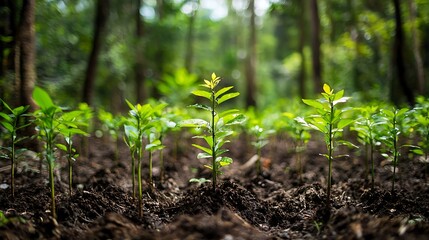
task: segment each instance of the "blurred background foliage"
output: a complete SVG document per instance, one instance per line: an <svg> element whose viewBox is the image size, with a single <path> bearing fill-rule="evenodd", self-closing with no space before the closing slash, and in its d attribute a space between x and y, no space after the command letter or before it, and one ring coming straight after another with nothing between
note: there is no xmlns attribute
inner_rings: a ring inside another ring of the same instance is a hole
<svg viewBox="0 0 429 240"><path fill-rule="evenodd" d="M405 84L412 90L413 97L420 95L428 96L429 56L429 0L409 0L399 1L399 9L395 8L395 0L362 1L342 0L224 0L220 1L202 0L105 0L36 0L35 5L35 68L37 73L36 84L46 88L60 105L76 106L82 99L85 78L88 73L88 60L93 48L94 30L97 26L96 17L99 4L105 4L108 11L105 27L101 34L100 49L97 59L92 105L119 112L126 107L124 98L134 102L154 98L185 105L190 102L189 93L201 79L209 77L212 72L224 78L224 84L234 85L242 94L235 103L242 107L253 105L245 98L252 90L258 108L262 109L284 98L313 97L321 87L314 79L314 58L319 58L321 69L321 80L364 101L377 100L399 104L407 102L407 93L402 92L402 85L395 82L398 77L395 47L398 39L397 10L401 19L400 27L403 33L401 45L404 77ZM16 80L13 69L7 61L13 52L13 41L7 38L13 31L2 30L2 70L0 76L2 88L1 99L14 99ZM20 11L27 1L12 1L14 6L14 17L19 23ZM11 17L11 1L2 1L1 11L4 16ZM254 69L255 87L248 89L248 75L249 67ZM317 35L320 39L320 55L315 56L313 41ZM320 26L319 33L314 28L315 12L310 9L316 5L317 14L316 20ZM253 58L255 65L247 65L248 60ZM255 57L251 53L252 44L256 51ZM252 27L256 35L252 42ZM255 20L252 26L252 14ZM12 27L19 25L11 23Z"/></svg>

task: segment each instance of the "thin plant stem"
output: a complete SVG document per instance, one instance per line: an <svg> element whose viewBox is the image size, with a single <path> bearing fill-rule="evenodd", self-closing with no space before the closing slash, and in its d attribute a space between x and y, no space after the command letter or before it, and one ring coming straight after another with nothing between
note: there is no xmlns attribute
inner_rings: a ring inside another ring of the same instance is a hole
<svg viewBox="0 0 429 240"><path fill-rule="evenodd" d="M13 137L12 139L12 146L11 163L11 192L13 199L15 196L15 141ZM15 135L14 133L13 135Z"/></svg>
<svg viewBox="0 0 429 240"><path fill-rule="evenodd" d="M334 114L334 106L332 102L330 102L330 115L329 132L328 157L328 177L327 198L326 203L328 208L330 208L330 197L331 193L332 177L332 164L333 144L333 123L332 125Z"/></svg>
<svg viewBox="0 0 429 240"><path fill-rule="evenodd" d="M153 151L149 151L149 180L150 190L153 191Z"/></svg>
<svg viewBox="0 0 429 240"><path fill-rule="evenodd" d="M375 172L374 155L373 157L374 153L374 145L371 141L370 146L370 152L371 168L371 184L373 190L374 188L375 184L374 182Z"/></svg>
<svg viewBox="0 0 429 240"><path fill-rule="evenodd" d="M217 158L215 149L216 143L216 137L215 130L216 132L215 123L215 114L216 116L215 107L216 102L215 97L215 93L213 89L212 92L212 109L211 124L212 142L213 142L212 149L212 163L213 191L215 190L216 186L217 175L218 169L217 171L216 156Z"/></svg>
<svg viewBox="0 0 429 240"><path fill-rule="evenodd" d="M142 166L141 161L142 163L141 158L142 155L141 150L138 150L138 157L139 155L138 162L138 189L139 193L138 200L138 209L139 217L142 217L142 188L141 171Z"/></svg>

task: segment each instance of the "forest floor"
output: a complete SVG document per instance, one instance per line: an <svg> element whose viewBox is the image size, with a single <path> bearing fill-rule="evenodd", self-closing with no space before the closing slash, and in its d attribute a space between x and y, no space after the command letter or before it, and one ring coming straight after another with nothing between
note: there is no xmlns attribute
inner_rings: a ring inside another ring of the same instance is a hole
<svg viewBox="0 0 429 240"><path fill-rule="evenodd" d="M18 164L16 179L16 195L14 199L10 196L9 164L4 161L0 163L0 208L11 221L0 227L0 239L222 239L226 240L243 239L429 239L429 185L426 179L424 164L414 159L401 158L395 192L391 192L391 167L388 161L377 159L376 185L373 190L369 180L364 178L365 170L362 158L356 150L347 158L335 159L333 165L333 185L330 210L326 208L326 186L327 160L318 155L325 149L321 142L310 141L308 148L302 155L304 170L301 181L296 170L297 163L291 142L278 137L272 139L263 152L263 173L257 177L254 165L250 165L253 151L244 136L229 146L234 163L226 169L214 191L211 183L199 185L188 181L193 177L210 177L210 172L203 168L204 161L196 159L197 150L190 146L196 139L182 137L179 142L167 138L167 147L164 151L165 167L165 178L161 181L159 163L155 160L154 166L155 187L151 192L145 180L143 191L143 217L138 216L137 202L132 196L130 155L125 145L120 143L118 163L112 160L114 155L113 144L104 138L90 138L89 157L79 159L74 165L74 188L72 196L68 195L67 163L65 159L59 160L61 175L56 180L57 220L50 218L50 191L48 185L46 169L40 174L38 170L39 163L36 156L29 156ZM143 179L148 179L147 156L143 168ZM177 145L177 151L171 151L172 147Z"/></svg>

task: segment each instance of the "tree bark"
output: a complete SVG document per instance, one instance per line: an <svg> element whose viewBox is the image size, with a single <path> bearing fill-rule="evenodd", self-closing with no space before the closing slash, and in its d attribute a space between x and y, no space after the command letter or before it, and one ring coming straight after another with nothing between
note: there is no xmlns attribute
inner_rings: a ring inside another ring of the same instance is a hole
<svg viewBox="0 0 429 240"><path fill-rule="evenodd" d="M140 9L143 4L141 0L136 0L137 5L136 6L136 42L137 40L136 48L135 73L136 95L136 99L138 103L141 103L147 98L145 89L144 60L142 39L144 36L144 21L143 17L140 13Z"/></svg>
<svg viewBox="0 0 429 240"><path fill-rule="evenodd" d="M96 7L96 14L94 24L94 31L92 47L87 66L83 89L83 97L82 101L87 103L88 105L92 106L93 102L94 88L96 76L97 68L98 57L101 49L102 39L106 24L108 19L109 13L109 0L97 0Z"/></svg>
<svg viewBox="0 0 429 240"><path fill-rule="evenodd" d="M0 9L4 9L4 13L0 15L0 22L4 23L0 25L0 36L3 36L9 39L4 39L0 40L0 98L9 102L10 102L7 95L7 88L9 84L7 82L7 73L14 70L14 50L16 35L16 30L17 26L16 21L16 4L15 0L4 0L0 2Z"/></svg>
<svg viewBox="0 0 429 240"><path fill-rule="evenodd" d="M321 60L321 52L320 47L321 43L320 38L320 21L318 9L318 5L317 0L311 0L310 3L311 20L312 40L311 42L312 56L313 80L314 84L314 90L316 94L322 92L322 68L320 58Z"/></svg>
<svg viewBox="0 0 429 240"><path fill-rule="evenodd" d="M250 16L250 31L248 47L248 52L246 68L246 107L256 106L256 48L256 25L255 0L250 0L249 3L248 9Z"/></svg>
<svg viewBox="0 0 429 240"><path fill-rule="evenodd" d="M393 50L393 66L395 67L397 76L392 78L391 99L394 103L398 105L399 96L396 96L395 91L395 81L397 80L399 84L400 88L405 96L407 101L411 106L414 105L414 94L407 82L406 75L406 71L404 59L404 55L403 51L404 41L402 25L401 8L399 0L393 0L394 7L395 11L395 34Z"/></svg>
<svg viewBox="0 0 429 240"><path fill-rule="evenodd" d="M305 45L306 35L306 21L305 17L306 7L306 1L299 1L300 8L299 25L298 24L299 30L299 43L298 50L300 54L301 58L300 68L297 79L298 83L299 96L304 99L306 95L305 92L306 69L305 63L306 61L304 49Z"/></svg>
<svg viewBox="0 0 429 240"><path fill-rule="evenodd" d="M194 51L193 44L194 46L195 25L195 21L200 2L200 0L196 0L195 2L196 6L195 7L190 14L189 18L189 22L187 36L187 41L185 61L185 67L189 74L190 73L191 73L193 69L193 63Z"/></svg>
<svg viewBox="0 0 429 240"><path fill-rule="evenodd" d="M30 111L34 111L36 109L36 105L32 98L32 94L36 80L35 59L35 30L34 26L35 20L35 0L23 0L23 1L18 29L15 45L15 83L16 91L18 94L16 105L21 106L30 105Z"/></svg>
<svg viewBox="0 0 429 240"><path fill-rule="evenodd" d="M413 53L416 65L415 64L417 74L418 92L418 94L423 95L425 94L425 76L424 72L423 61L420 52L420 45L418 33L416 27L417 8L416 4L414 0L408 0L410 16L411 29L412 39L412 43Z"/></svg>

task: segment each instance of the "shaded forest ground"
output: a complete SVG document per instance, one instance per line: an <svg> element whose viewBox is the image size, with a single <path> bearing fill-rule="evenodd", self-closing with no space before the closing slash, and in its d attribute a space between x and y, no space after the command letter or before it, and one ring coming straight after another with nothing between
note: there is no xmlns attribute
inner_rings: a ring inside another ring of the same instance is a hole
<svg viewBox="0 0 429 240"><path fill-rule="evenodd" d="M199 239L356 239L426 239L429 235L429 185L425 178L425 166L415 159L401 158L399 165L399 176L396 192L391 194L391 167L388 162L377 159L376 187L371 192L369 180L364 180L363 158L353 151L350 158L338 159L334 162L332 205L330 213L325 210L325 178L327 170L327 161L317 154L325 149L319 142L311 141L303 157L305 164L303 182L299 181L292 145L289 141L276 136L263 151L264 173L257 177L253 166L247 167L246 163L254 154L245 136L228 146L235 161L226 171L214 192L209 184L200 185L188 183L189 179L196 176L209 178L211 173L203 169L203 163L195 157L197 152L190 146L194 139L185 138L169 138L164 154L166 166L166 178L160 182L158 161L154 169L156 188L152 193L144 185L144 215L139 219L136 203L132 198L130 172L130 158L126 145L120 144L119 161L115 163L112 159L114 155L113 144L107 139L90 138L89 159L82 158L75 164L74 194L68 197L66 160L61 160L61 178L56 179L57 221L50 219L50 194L45 170L43 180L37 170L39 163L36 156L29 154L25 161L19 162L16 179L16 197L12 200L9 188L4 189L10 181L8 163L0 162L0 183L3 187L0 191L0 208L11 221L1 227L0 238L5 239ZM143 178L147 177L147 158L144 159ZM177 151L168 150L173 148L178 145Z"/></svg>

